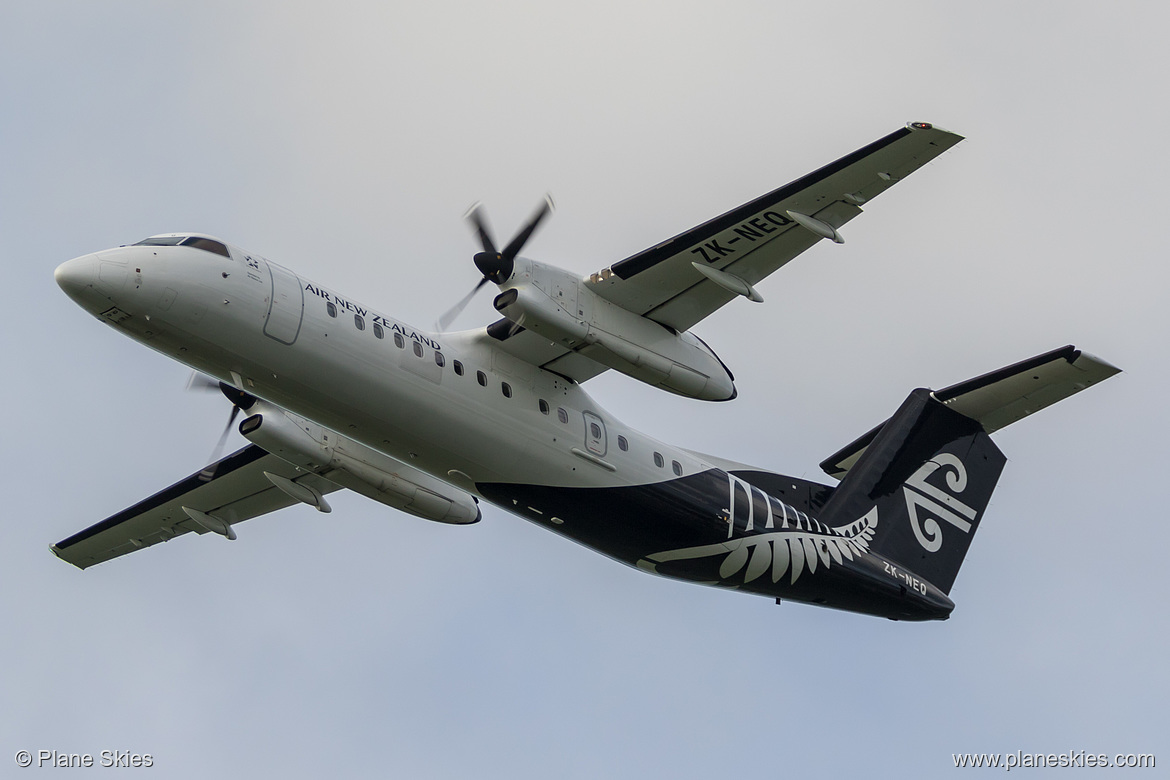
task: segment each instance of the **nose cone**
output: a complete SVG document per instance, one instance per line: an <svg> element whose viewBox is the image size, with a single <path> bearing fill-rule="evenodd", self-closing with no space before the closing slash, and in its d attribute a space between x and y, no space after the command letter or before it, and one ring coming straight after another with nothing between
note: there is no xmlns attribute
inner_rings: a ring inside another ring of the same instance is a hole
<svg viewBox="0 0 1170 780"><path fill-rule="evenodd" d="M96 275L97 259L94 255L86 255L66 262L57 267L54 274L55 281L69 297L79 304L84 306L87 298L92 295L92 290Z"/></svg>

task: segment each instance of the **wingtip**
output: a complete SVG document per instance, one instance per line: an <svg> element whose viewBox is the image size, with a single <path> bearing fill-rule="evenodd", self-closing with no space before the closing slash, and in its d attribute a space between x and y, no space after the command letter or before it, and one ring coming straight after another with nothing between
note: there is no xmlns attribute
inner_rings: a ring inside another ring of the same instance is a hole
<svg viewBox="0 0 1170 780"><path fill-rule="evenodd" d="M965 137L959 134L941 127L935 124L927 122L916 121L906 123L906 128L911 131L932 131L953 137L956 143L965 139Z"/></svg>
<svg viewBox="0 0 1170 780"><path fill-rule="evenodd" d="M1089 353L1080 351L1077 359L1073 365L1083 360L1094 365L1108 377L1124 372L1123 369L1107 361Z"/></svg>
<svg viewBox="0 0 1170 780"><path fill-rule="evenodd" d="M83 570L87 567L78 562L65 557L61 548L57 544L49 545L49 550L57 557L61 560L74 566L80 570Z"/></svg>

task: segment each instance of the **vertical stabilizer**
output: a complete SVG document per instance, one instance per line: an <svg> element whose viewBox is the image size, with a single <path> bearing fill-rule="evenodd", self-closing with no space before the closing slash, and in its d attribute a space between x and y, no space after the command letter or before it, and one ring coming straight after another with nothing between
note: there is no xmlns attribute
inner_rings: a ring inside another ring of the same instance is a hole
<svg viewBox="0 0 1170 780"><path fill-rule="evenodd" d="M877 509L877 529L870 550L911 571L948 594L1006 461L979 423L935 400L927 389L914 390L898 410L877 433L823 510L822 517L832 525L845 524Z"/></svg>

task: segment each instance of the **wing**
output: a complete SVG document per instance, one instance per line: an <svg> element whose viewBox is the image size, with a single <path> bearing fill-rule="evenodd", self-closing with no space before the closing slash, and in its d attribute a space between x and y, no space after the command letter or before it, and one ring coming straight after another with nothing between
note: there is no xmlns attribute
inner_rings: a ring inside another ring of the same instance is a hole
<svg viewBox="0 0 1170 780"><path fill-rule="evenodd" d="M979 423L989 434L1120 372L1118 368L1069 345L932 393L935 399ZM826 473L842 480L886 423L878 426L822 462L821 467Z"/></svg>
<svg viewBox="0 0 1170 780"><path fill-rule="evenodd" d="M862 212L863 205L962 140L961 136L921 123L913 123L805 176L651 248L616 263L584 280L584 287L604 299L682 333L739 295L760 299L753 286L823 238L842 242L838 229ZM489 326L485 336L494 340L496 347L580 383L608 369L588 357L589 346L575 352L514 325L506 319Z"/></svg>
<svg viewBox="0 0 1170 780"><path fill-rule="evenodd" d="M961 136L917 122L888 135L816 171L651 248L623 260L593 276L586 283L594 292L625 308L683 332L737 296L696 269L693 264L725 272L754 285L823 238L840 239L835 231L862 212L860 207L962 140Z"/></svg>
<svg viewBox="0 0 1170 780"><path fill-rule="evenodd" d="M82 569L190 532L202 534L211 531L234 538L232 525L303 501L311 502L314 496L327 509L320 496L340 487L314 474L304 472L255 445L249 445L154 495L50 547L60 558Z"/></svg>

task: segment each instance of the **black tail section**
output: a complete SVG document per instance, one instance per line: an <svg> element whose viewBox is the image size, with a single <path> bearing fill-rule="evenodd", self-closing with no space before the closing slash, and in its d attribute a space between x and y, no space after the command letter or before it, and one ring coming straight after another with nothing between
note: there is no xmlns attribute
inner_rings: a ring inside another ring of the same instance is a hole
<svg viewBox="0 0 1170 780"><path fill-rule="evenodd" d="M876 530L870 550L922 577L948 594L1006 461L979 423L935 400L926 388L913 391L899 409L879 431L838 488L820 515L832 525L842 525L876 511Z"/></svg>

